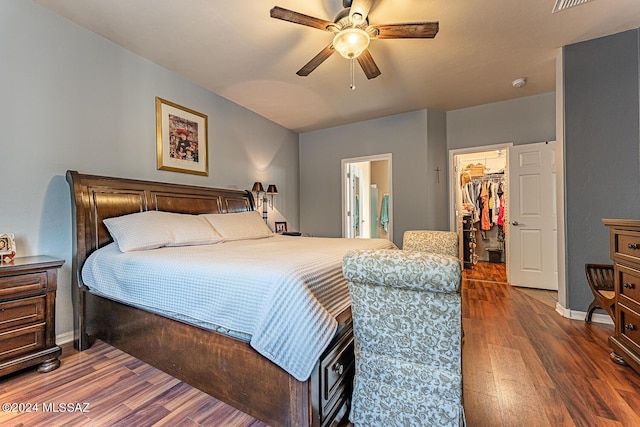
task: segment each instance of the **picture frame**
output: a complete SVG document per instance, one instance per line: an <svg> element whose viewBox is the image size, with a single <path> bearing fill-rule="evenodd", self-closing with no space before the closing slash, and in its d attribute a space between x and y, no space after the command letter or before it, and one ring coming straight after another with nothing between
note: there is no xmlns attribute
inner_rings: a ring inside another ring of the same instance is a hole
<svg viewBox="0 0 640 427"><path fill-rule="evenodd" d="M288 231L287 228L287 222L275 222L275 231L277 234L281 234Z"/></svg>
<svg viewBox="0 0 640 427"><path fill-rule="evenodd" d="M157 150L157 169L205 176L209 175L208 160L208 116L161 98L156 97L156 128Z"/></svg>
<svg viewBox="0 0 640 427"><path fill-rule="evenodd" d="M14 235L10 233L6 233L4 234L0 234L0 262L8 262L12 261L15 256L16 252L16 247L15 242Z"/></svg>

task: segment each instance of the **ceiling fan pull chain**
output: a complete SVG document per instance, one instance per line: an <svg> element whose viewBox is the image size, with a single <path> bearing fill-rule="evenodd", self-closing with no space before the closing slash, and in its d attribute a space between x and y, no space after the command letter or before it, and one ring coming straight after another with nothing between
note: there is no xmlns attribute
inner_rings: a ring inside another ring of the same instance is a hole
<svg viewBox="0 0 640 427"><path fill-rule="evenodd" d="M355 82L355 59L352 58L349 60L350 64L350 88L351 90L355 90L356 89Z"/></svg>

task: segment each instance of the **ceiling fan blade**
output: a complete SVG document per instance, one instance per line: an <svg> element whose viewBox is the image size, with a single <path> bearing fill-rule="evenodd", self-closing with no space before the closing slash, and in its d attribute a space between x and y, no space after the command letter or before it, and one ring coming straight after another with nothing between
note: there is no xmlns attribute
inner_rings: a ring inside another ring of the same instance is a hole
<svg viewBox="0 0 640 427"><path fill-rule="evenodd" d="M371 27L378 30L378 35L374 38L381 39L417 38L434 38L439 29L439 22L419 22L417 23L387 24L388 25L372 25Z"/></svg>
<svg viewBox="0 0 640 427"><path fill-rule="evenodd" d="M381 75L381 72L377 66L369 50L365 49L357 58L357 60L364 72L368 79L372 79L377 77L377 76Z"/></svg>
<svg viewBox="0 0 640 427"><path fill-rule="evenodd" d="M271 17L314 28L327 31L329 26L335 26L335 23L306 15L286 9L276 6L271 9L270 14Z"/></svg>
<svg viewBox="0 0 640 427"><path fill-rule="evenodd" d="M355 13L359 14L362 18L362 20L366 19L373 4L375 0L353 0L350 8L349 17L353 20ZM357 24L357 19L356 22Z"/></svg>
<svg viewBox="0 0 640 427"><path fill-rule="evenodd" d="M296 74L300 76L307 76L334 53L335 49L331 43L321 51L305 65L299 70Z"/></svg>

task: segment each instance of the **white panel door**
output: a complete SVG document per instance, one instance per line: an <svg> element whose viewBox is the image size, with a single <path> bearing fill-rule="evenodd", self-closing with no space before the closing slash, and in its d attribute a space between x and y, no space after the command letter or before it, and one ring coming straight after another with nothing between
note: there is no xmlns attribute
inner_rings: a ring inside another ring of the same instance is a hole
<svg viewBox="0 0 640 427"><path fill-rule="evenodd" d="M557 231L555 142L545 142L510 147L509 152L508 230L510 247L508 253L510 260L510 283L514 286L558 290L557 267Z"/></svg>

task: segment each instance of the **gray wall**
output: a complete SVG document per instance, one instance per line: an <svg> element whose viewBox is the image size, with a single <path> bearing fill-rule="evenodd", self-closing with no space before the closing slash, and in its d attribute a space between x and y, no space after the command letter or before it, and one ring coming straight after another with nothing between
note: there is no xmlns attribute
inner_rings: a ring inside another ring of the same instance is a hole
<svg viewBox="0 0 640 427"><path fill-rule="evenodd" d="M392 183L393 222L394 242L400 247L404 231L410 229L448 229L446 218L428 214L433 207L446 207L446 179L441 179L437 185L433 181L435 175L433 164L446 165L446 155L444 133L444 113L422 110L308 133L300 134L300 232L318 236L337 237L342 235L341 224L341 159L388 153L392 153Z"/></svg>
<svg viewBox="0 0 640 427"><path fill-rule="evenodd" d="M428 126L427 130L428 134L428 151L426 175L427 175L426 187L428 200L427 207L427 216L434 229L448 230L449 226L448 208L448 159L447 142L446 113L441 111L432 110L428 110L427 117Z"/></svg>
<svg viewBox="0 0 640 427"><path fill-rule="evenodd" d="M592 299L584 274L584 264L588 262L610 263L608 230L602 224L602 218L640 218L640 179L639 68L639 30L631 30L623 33L564 47L565 157L566 184L565 189L566 207L567 304L570 309L585 311Z"/></svg>
<svg viewBox="0 0 640 427"><path fill-rule="evenodd" d="M553 92L467 108L447 112L446 120L447 126L447 146L449 150L511 142L516 145L546 141L552 141L556 139L555 107L555 96Z"/></svg>
<svg viewBox="0 0 640 427"><path fill-rule="evenodd" d="M20 0L1 0L0 5L0 111L3 133L0 143L3 179L0 189L0 233L15 233L19 256L46 254L67 260L60 274L56 313L58 335L72 331L70 276L72 250L70 192L64 177L67 168L83 172L197 185L246 189L256 180L277 185L276 207L296 230L298 223L298 135L199 87L167 70L135 55L47 10L30 1ZM156 95L209 116L209 178L156 170L155 101Z"/></svg>

